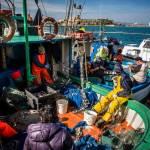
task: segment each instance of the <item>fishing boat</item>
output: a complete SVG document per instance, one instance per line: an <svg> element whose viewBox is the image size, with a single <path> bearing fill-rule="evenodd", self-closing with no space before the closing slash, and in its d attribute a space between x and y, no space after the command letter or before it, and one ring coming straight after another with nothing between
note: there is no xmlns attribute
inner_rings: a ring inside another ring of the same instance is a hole
<svg viewBox="0 0 150 150"><path fill-rule="evenodd" d="M141 101L149 95L150 89L150 79L148 78L146 82L142 84L137 85L132 88L132 91L131 98L137 100L137 101ZM105 81L105 84L100 83L100 79L95 77L89 77L88 80L87 85L90 85L94 91L98 91L100 90L107 91L107 90L111 91L113 88L113 84L110 78L108 81L109 76ZM81 78L77 77L70 75L70 76L73 80L74 81L79 84L80 84L80 79ZM106 74L105 76L107 76Z"/></svg>
<svg viewBox="0 0 150 150"><path fill-rule="evenodd" d="M150 60L150 39L144 39L140 44L138 47L136 44L131 44L124 46L122 53L125 57L129 58L134 59L138 56L139 56L145 61L149 62Z"/></svg>
<svg viewBox="0 0 150 150"><path fill-rule="evenodd" d="M65 69L67 65L67 68L71 68L72 60L72 51L73 53L72 46L72 38L64 35L59 35L51 36L44 35L43 29L41 33L40 31L40 36L38 35L31 35L28 33L27 20L26 21L27 14L26 9L24 9L24 13L25 35L14 35L10 37L4 43L2 42L0 46L2 47L3 65L2 67L5 68L5 71L1 71L0 80L0 84L3 80L8 81L9 78L10 80L10 75L12 72L11 67L8 66L13 64L11 64L7 65L6 60L6 56L9 57L13 58L13 55L17 63L17 70L19 67L23 67L23 73L26 69L26 75L25 80L29 86L32 82L33 76L32 77L31 71L30 64L31 66L30 60L30 56L31 56L33 51L29 49L35 46L35 50L37 45L42 44L47 48L49 47L49 48L46 53L58 53L58 48L60 50L59 55L61 59L57 62L56 61L52 59L52 63L51 61L53 76L55 78L60 77L58 76L56 77L58 71L65 75L65 76L69 77L70 74L69 69ZM133 146L135 150L139 150L143 149L148 150L150 146L150 131L149 124L150 122L149 109L147 108L142 104L138 102L133 100L134 101L129 101L127 104L127 108L124 122L127 123L125 127L131 126L130 127L130 129L134 130L141 129L143 130L142 135L139 139ZM87 87L91 87L93 91L94 91L100 96L107 94L110 89L105 85L95 85L95 84L91 82L92 83L87 82ZM73 113L68 114L61 116L61 118L65 117L69 114L68 122L70 118L73 121L73 119L78 115ZM78 117L79 119L74 120L76 124L79 121L83 120L83 113ZM94 137L97 137L100 130L95 128L93 130L98 131ZM49 22L50 21L55 22L52 18L47 18ZM87 46L89 46L90 45L88 41L86 41ZM1 87L6 86L6 85L3 81L4 84L1 85ZM40 26L40 28L43 28L43 22ZM57 47L57 51L52 51L53 48L53 50ZM129 131L124 128L120 128L123 130L127 131ZM22 6L26 8L26 3ZM124 134L120 132L123 136L128 134ZM55 30L53 35L57 32ZM87 130L85 134L89 133ZM70 125L68 124L69 127L73 127ZM44 23L47 20L43 20ZM12 47L9 50L8 47ZM9 84L8 84L9 87L11 85ZM131 136L129 135L128 139ZM61 75L60 78L62 78Z"/></svg>

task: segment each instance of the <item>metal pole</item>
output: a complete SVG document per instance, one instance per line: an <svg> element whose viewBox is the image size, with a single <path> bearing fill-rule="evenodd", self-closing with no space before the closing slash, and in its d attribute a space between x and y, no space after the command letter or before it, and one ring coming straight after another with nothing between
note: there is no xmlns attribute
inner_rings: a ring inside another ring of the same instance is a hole
<svg viewBox="0 0 150 150"><path fill-rule="evenodd" d="M3 69L7 69L6 56L6 51L5 47L6 49L5 45L3 48L2 46L2 52L1 50L2 57L2 61L3 67L2 65Z"/></svg>
<svg viewBox="0 0 150 150"><path fill-rule="evenodd" d="M73 4L73 0L70 0L68 11L66 21L67 21L66 23L65 32L65 36L67 34L68 24L70 16L71 10Z"/></svg>
<svg viewBox="0 0 150 150"><path fill-rule="evenodd" d="M32 80L31 74L30 61L29 45L28 35L28 31L27 16L27 4L26 0L23 0L23 9L24 23L24 29L25 43L25 53L26 57L25 55L26 59L26 73L27 85L29 86Z"/></svg>

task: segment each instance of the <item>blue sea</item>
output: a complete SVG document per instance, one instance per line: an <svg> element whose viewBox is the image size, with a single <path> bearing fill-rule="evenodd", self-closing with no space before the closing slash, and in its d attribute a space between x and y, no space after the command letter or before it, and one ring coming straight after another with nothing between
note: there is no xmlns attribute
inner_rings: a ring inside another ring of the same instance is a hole
<svg viewBox="0 0 150 150"><path fill-rule="evenodd" d="M143 39L150 38L150 27L117 27L119 26L111 27L105 26L104 29L105 32L104 37L111 37L116 38L120 41L121 41L123 45L130 44L137 44L139 45ZM90 31L94 32L95 35L98 39L100 32L100 26L87 26L85 27L86 31Z"/></svg>

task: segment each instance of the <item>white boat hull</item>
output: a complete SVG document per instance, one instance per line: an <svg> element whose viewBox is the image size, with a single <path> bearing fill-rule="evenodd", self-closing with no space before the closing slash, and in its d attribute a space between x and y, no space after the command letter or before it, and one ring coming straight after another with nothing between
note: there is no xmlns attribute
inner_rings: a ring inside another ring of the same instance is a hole
<svg viewBox="0 0 150 150"><path fill-rule="evenodd" d="M140 57L145 61L150 62L150 39L147 39L143 40L139 46L139 47L134 46L133 44L131 45L124 46L122 53L123 55L129 57L133 58Z"/></svg>
<svg viewBox="0 0 150 150"><path fill-rule="evenodd" d="M141 101L142 100L148 96L150 92L150 83L149 85L142 89L132 94L132 99L136 99L137 101Z"/></svg>

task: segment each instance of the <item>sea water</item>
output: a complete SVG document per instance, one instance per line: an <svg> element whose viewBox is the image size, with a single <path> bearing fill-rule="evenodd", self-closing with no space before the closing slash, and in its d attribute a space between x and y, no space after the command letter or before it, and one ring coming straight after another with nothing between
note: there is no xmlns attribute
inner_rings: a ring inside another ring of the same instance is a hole
<svg viewBox="0 0 150 150"><path fill-rule="evenodd" d="M104 37L112 37L117 39L122 42L123 45L131 44L135 44L139 45L142 41L143 39L150 38L150 27L125 27L119 26L111 27L105 26L103 27L105 34L104 32ZM85 26L86 31L90 31L94 32L95 37L97 37L98 38L100 34L101 30L100 31L100 26Z"/></svg>

